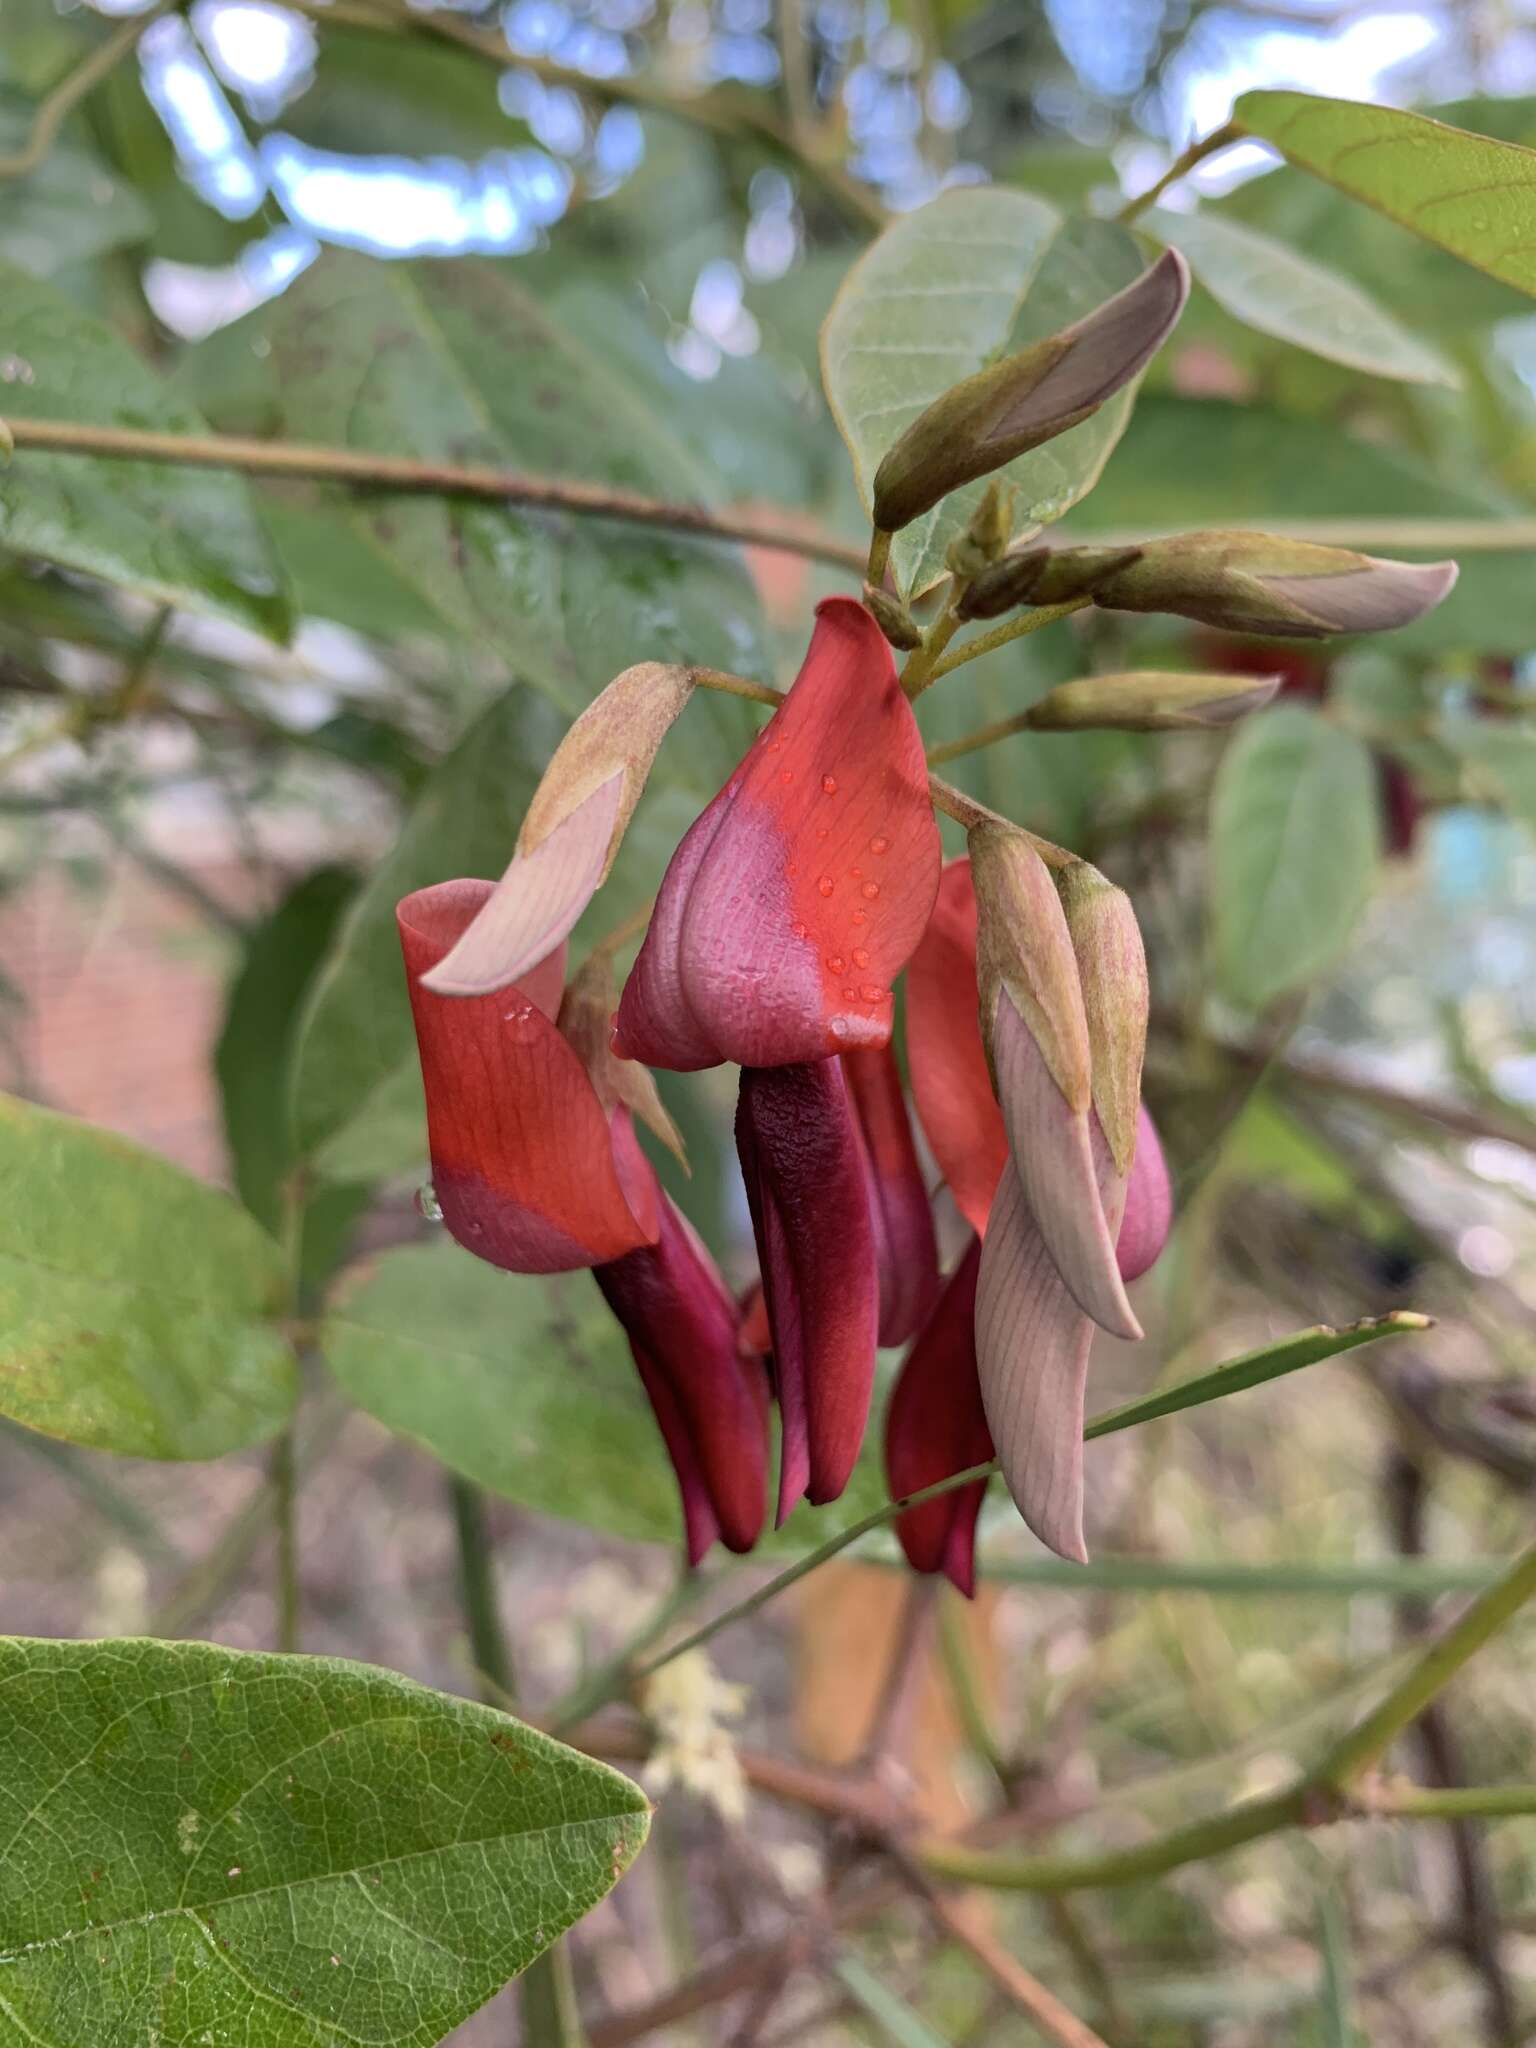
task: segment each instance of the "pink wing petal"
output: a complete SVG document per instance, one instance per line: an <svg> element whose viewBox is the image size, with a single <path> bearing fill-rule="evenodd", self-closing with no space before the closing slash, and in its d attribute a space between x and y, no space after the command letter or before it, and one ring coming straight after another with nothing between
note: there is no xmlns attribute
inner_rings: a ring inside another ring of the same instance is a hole
<svg viewBox="0 0 1536 2048"><path fill-rule="evenodd" d="M1017 1178L1027 1206L1069 1292L1083 1310L1111 1334L1136 1342L1143 1334L1125 1292L1115 1254L1115 1240L1099 1194L1090 1138L1091 1113L1074 1114L1056 1083L1032 1034L1004 988L998 994L993 1043L998 1092Z"/></svg>
<svg viewBox="0 0 1536 2048"><path fill-rule="evenodd" d="M619 770L578 804L529 855L516 855L478 912L443 959L421 979L436 994L463 997L480 996L509 986L565 940L592 898L601 879L624 791L624 775Z"/></svg>
<svg viewBox="0 0 1536 2048"><path fill-rule="evenodd" d="M1122 1276L1129 1283L1150 1269L1162 1252L1172 1227L1173 1199L1167 1166L1154 1122L1143 1103L1139 1113L1136 1148L1127 1187L1124 1216L1117 1241L1117 1258Z"/></svg>

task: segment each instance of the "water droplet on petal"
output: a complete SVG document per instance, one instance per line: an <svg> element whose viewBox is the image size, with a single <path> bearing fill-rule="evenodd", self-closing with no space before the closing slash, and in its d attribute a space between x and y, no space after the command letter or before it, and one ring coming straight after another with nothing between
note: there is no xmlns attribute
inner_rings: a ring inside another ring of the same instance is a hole
<svg viewBox="0 0 1536 2048"><path fill-rule="evenodd" d="M805 923L797 921L791 926L792 934L796 939L803 940L809 936L809 928Z"/></svg>
<svg viewBox="0 0 1536 2048"><path fill-rule="evenodd" d="M836 778L830 775L822 777L821 785L823 792L829 797L836 794L838 786Z"/></svg>
<svg viewBox="0 0 1536 2048"><path fill-rule="evenodd" d="M779 779L782 784L786 786L792 784L794 777L794 771L789 769L781 769Z"/></svg>
<svg viewBox="0 0 1536 2048"><path fill-rule="evenodd" d="M880 893L880 885L872 881L863 883L860 894L869 901L877 898Z"/></svg>
<svg viewBox="0 0 1536 2048"><path fill-rule="evenodd" d="M860 968L868 967L870 956L868 950L862 947L854 947L851 956L855 965Z"/></svg>
<svg viewBox="0 0 1536 2048"><path fill-rule="evenodd" d="M426 1182L417 1188L413 1199L416 1210L427 1221L437 1223L443 1221L443 1211L431 1182Z"/></svg>
<svg viewBox="0 0 1536 2048"><path fill-rule="evenodd" d="M840 974L845 970L846 962L842 955L835 954L827 956L827 965L830 971L835 974Z"/></svg>
<svg viewBox="0 0 1536 2048"><path fill-rule="evenodd" d="M888 851L890 843L889 839L883 835L877 835L869 841L869 851L876 855L881 855Z"/></svg>
<svg viewBox="0 0 1536 2048"><path fill-rule="evenodd" d="M855 1000L857 996L857 992L855 988L851 986L847 986L843 988L842 993L844 1000L851 1001Z"/></svg>
<svg viewBox="0 0 1536 2048"><path fill-rule="evenodd" d="M852 878L856 880L861 879L863 871L859 866L853 866L849 871Z"/></svg>
<svg viewBox="0 0 1536 2048"><path fill-rule="evenodd" d="M820 827L816 829L816 837L818 841L825 840L828 836L828 827Z"/></svg>
<svg viewBox="0 0 1536 2048"><path fill-rule="evenodd" d="M818 880L817 885L818 893L824 898L830 897L833 893L835 885L832 877L823 874Z"/></svg>
<svg viewBox="0 0 1536 2048"><path fill-rule="evenodd" d="M861 909L855 909L851 914L851 921L856 925L862 925L867 922L867 913Z"/></svg>
<svg viewBox="0 0 1536 2048"><path fill-rule="evenodd" d="M831 1020L829 1029L834 1037L840 1039L847 1037L850 1027L846 1019L837 1016Z"/></svg>
<svg viewBox="0 0 1536 2048"><path fill-rule="evenodd" d="M863 984L859 990L859 995L864 1002L873 1004L879 1002L885 992L879 986L872 984Z"/></svg>

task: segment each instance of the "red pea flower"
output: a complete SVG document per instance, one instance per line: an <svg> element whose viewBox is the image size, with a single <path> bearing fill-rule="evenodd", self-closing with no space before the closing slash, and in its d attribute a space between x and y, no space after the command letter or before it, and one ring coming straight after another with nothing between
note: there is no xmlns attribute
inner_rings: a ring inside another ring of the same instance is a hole
<svg viewBox="0 0 1536 2048"><path fill-rule="evenodd" d="M752 1069L795 1064L889 1043L893 1013L892 985L919 941L934 899L941 857L921 736L896 677L889 646L869 612L852 599L831 597L819 605L811 645L797 680L735 773L686 834L667 869L647 936L622 995L615 1032L616 1051L652 1066L689 1072L731 1060Z"/></svg>
<svg viewBox="0 0 1536 2048"><path fill-rule="evenodd" d="M615 1115L615 1150L626 1185L644 1185L659 1214L658 1239L594 1270L594 1278L623 1329L679 1483L689 1563L696 1566L717 1538L736 1553L750 1551L760 1534L765 1513L767 1474L767 1387L760 1362L741 1354L738 1310L710 1256L687 1221L660 1188L639 1147L626 1111Z"/></svg>
<svg viewBox="0 0 1536 2048"><path fill-rule="evenodd" d="M993 1445L981 1399L976 1360L974 1316L981 1244L974 1235L902 1366L888 1407L885 1435L886 1470L892 1499L901 1498L993 1458ZM914 1571L945 1574L967 1598L975 1588L975 1531L987 1484L984 1478L905 1511L897 1520L896 1533Z"/></svg>
<svg viewBox="0 0 1536 2048"><path fill-rule="evenodd" d="M783 1436L778 1517L780 1524L803 1494L818 1505L840 1495L858 1458L872 1390L880 1307L874 1235L857 1131L840 1062L828 1060L742 1072L735 1133L761 1266Z"/></svg>
<svg viewBox="0 0 1536 2048"><path fill-rule="evenodd" d="M887 1347L908 1341L924 1323L939 1286L937 1247L930 1203L918 1160L895 1054L888 1048L844 1055L841 1063L854 1113L865 1173L874 1238L880 1302L879 1343Z"/></svg>
<svg viewBox="0 0 1536 2048"><path fill-rule="evenodd" d="M590 1267L656 1241L660 1225L654 1188L642 1182L627 1190L615 1165L611 1127L585 1066L554 1023L564 972L563 946L527 973L519 984L477 997L444 997L424 987L421 978L449 951L493 890L489 881L455 880L417 891L396 907L425 1089L434 1191L449 1231L465 1249L508 1271L545 1273Z"/></svg>

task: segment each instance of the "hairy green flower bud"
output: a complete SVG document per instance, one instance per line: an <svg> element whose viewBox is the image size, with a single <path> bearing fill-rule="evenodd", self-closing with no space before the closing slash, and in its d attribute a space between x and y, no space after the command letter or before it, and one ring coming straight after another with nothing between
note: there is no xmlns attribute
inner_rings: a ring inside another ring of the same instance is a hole
<svg viewBox="0 0 1536 2048"><path fill-rule="evenodd" d="M879 465L873 485L873 519L879 530L898 531L963 484L990 473L1084 420L1142 370L1170 332L1186 300L1190 277L1182 257L1170 249L1130 285L1070 327L985 367L934 401L897 440Z"/></svg>
<svg viewBox="0 0 1536 2048"><path fill-rule="evenodd" d="M863 587L862 602L875 619L888 643L899 650L910 651L921 645L923 636L920 629L905 606L898 599L866 582Z"/></svg>
<svg viewBox="0 0 1536 2048"><path fill-rule="evenodd" d="M1082 678L1057 686L1030 708L1027 717L1031 729L1054 731L1109 729L1142 732L1222 727L1269 703L1279 686L1280 678L1217 674L1130 672Z"/></svg>
<svg viewBox="0 0 1536 2048"><path fill-rule="evenodd" d="M1142 1071L1149 1012L1148 976L1140 931L1129 897L1086 861L1077 861L1051 875L1061 902L1078 967L1090 1047L1093 1102L1118 1171L1128 1174L1135 1149Z"/></svg>
<svg viewBox="0 0 1536 2048"><path fill-rule="evenodd" d="M1409 624L1440 603L1455 583L1458 566L1451 561L1423 564L1382 560L1348 550L1245 531L1211 530L1146 542L1124 568L1095 576L1091 586L1094 602L1102 607L1141 612L1168 612L1222 629L1290 638L1321 638L1331 634L1381 631Z"/></svg>

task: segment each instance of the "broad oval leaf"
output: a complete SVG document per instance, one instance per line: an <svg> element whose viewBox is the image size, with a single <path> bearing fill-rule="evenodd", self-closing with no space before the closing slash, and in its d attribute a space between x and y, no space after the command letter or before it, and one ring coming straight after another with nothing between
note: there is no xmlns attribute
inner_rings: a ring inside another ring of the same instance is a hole
<svg viewBox="0 0 1536 2048"><path fill-rule="evenodd" d="M949 192L890 226L849 271L821 330L823 378L831 409L851 454L860 493L868 507L875 470L889 447L929 403L994 358L1067 326L1130 282L1144 266L1132 235L1110 222L1063 219L1056 209L1027 193L996 187L969 187ZM1057 519L1092 488L1131 411L1132 393L1128 388L1073 430L1017 459L999 475L1018 490L1017 521L1020 528ZM893 572L903 592L921 593L942 575L947 544L964 526L987 485L981 481L957 491L898 535L892 551Z"/></svg>
<svg viewBox="0 0 1536 2048"><path fill-rule="evenodd" d="M160 602L234 621L273 638L284 638L290 622L280 566L260 526L244 479L216 470L17 450L0 473L0 539L10 548L102 579ZM52 286L0 261L0 415L18 422L34 417L198 436L207 433L200 415L169 392L122 338Z"/></svg>
<svg viewBox="0 0 1536 2048"><path fill-rule="evenodd" d="M1213 788L1209 858L1211 926L1216 979L1224 995L1253 1010L1313 978L1338 955L1369 895L1380 856L1377 786L1371 756L1362 742L1309 708L1282 704L1250 719L1226 750Z"/></svg>
<svg viewBox="0 0 1536 2048"><path fill-rule="evenodd" d="M1252 328L1351 368L1398 381L1454 385L1458 380L1446 361L1381 307L1352 280L1297 253L1281 241L1205 210L1185 215L1158 208L1145 217L1148 231L1184 254L1195 277L1228 314Z"/></svg>
<svg viewBox="0 0 1536 2048"><path fill-rule="evenodd" d="M479 462L693 501L709 498L712 478L629 387L546 314L503 266L470 260L402 265L331 250L265 311L285 437L454 463ZM316 493L310 503L366 547L380 579L394 579L437 620L437 629L540 688L569 712L579 711L615 674L642 658L741 668L764 659L758 598L737 552L708 541L506 504L414 493Z"/></svg>
<svg viewBox="0 0 1536 2048"><path fill-rule="evenodd" d="M641 1540L673 1540L681 1532L676 1486L623 1334L587 1273L547 1278L505 1274L446 1242L389 1251L359 1275L326 1315L321 1346L332 1371L352 1401L390 1428L425 1445L453 1469L525 1507L598 1526L616 1535Z"/></svg>
<svg viewBox="0 0 1536 2048"><path fill-rule="evenodd" d="M1532 296L1536 289L1536 151L1453 128L1423 115L1386 107L1284 91L1246 93L1236 103L1232 122L1239 131L1270 144L1290 160L1478 269Z"/></svg>
<svg viewBox="0 0 1536 2048"><path fill-rule="evenodd" d="M287 1420L297 1394L292 1352L272 1320L283 1303L284 1270L277 1244L227 1195L110 1132L8 1097L0 1097L0 1412L40 1432L94 1448L159 1459L209 1459L269 1436Z"/></svg>
<svg viewBox="0 0 1536 2048"><path fill-rule="evenodd" d="M0 2006L7 2038L32 2043L242 2042L245 2048L301 2048L366 2041L368 2048L430 2048L611 1890L646 1838L648 1802L631 1781L502 1715L372 1668L331 1659L245 1654L196 1643L0 1641L0 1752L9 1850L0 1869Z"/></svg>
<svg viewBox="0 0 1536 2048"><path fill-rule="evenodd" d="M33 172L7 184L4 208L0 210L0 257L32 275L51 276L71 265L86 263L109 250L147 239L153 219L140 193L126 180L117 178L96 155L76 140L56 142ZM30 103L0 95L0 154L19 150L29 138L34 112Z"/></svg>

